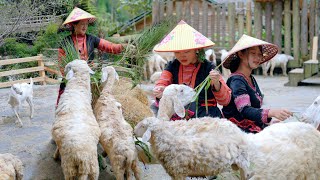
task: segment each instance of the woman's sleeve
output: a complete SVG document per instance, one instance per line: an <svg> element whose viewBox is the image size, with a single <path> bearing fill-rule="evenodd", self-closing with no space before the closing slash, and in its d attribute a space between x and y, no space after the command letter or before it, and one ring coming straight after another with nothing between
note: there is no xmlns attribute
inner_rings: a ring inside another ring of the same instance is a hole
<svg viewBox="0 0 320 180"><path fill-rule="evenodd" d="M101 38L98 45L98 49L102 51L107 53L118 54L122 52L123 48L121 44L118 44L112 43L106 40L102 39Z"/></svg>
<svg viewBox="0 0 320 180"><path fill-rule="evenodd" d="M60 71L62 76L64 76L64 67L60 64L62 64L62 58L66 56L66 55L65 51L61 48L58 48L58 63Z"/></svg>
<svg viewBox="0 0 320 180"><path fill-rule="evenodd" d="M251 105L250 97L247 91L246 85L242 80L236 79L230 83L230 87L232 91L232 95L234 98L234 102L238 110L244 118L252 120L259 123L270 123L268 122L272 119L268 119L268 115L269 109L254 108Z"/></svg>
<svg viewBox="0 0 320 180"><path fill-rule="evenodd" d="M231 90L227 85L223 79L221 75L220 77L220 86L221 86L219 91L215 91L213 87L212 90L212 91L214 95L216 100L217 100L217 103L223 106L227 106L230 102L231 98Z"/></svg>
<svg viewBox="0 0 320 180"><path fill-rule="evenodd" d="M172 74L171 72L167 70L163 70L160 77L157 81L155 87L163 86L165 87L171 84L172 84Z"/></svg>

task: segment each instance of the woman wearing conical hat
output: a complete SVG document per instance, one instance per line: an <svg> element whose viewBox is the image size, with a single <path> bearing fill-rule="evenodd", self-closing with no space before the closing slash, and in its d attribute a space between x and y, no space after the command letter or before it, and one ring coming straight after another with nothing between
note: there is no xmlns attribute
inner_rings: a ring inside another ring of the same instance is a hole
<svg viewBox="0 0 320 180"><path fill-rule="evenodd" d="M198 105L197 117L209 116L216 117L222 117L221 112L216 104L225 105L229 103L231 96L231 91L222 78L222 77L217 71L213 70L216 67L211 63L200 56L198 51L204 48L213 46L214 43L183 21L180 21L176 27L154 48L154 51L159 52L174 52L176 58L168 63L161 75L160 79L157 81L153 91L154 96L158 99L162 98L162 93L165 87L171 84L185 84L193 88L197 87L209 74L211 81L211 85L207 92L208 108L208 112L206 111L205 102L205 90L203 89L199 96L198 104L192 103L189 107L188 117L185 118L195 117L196 107ZM176 115L175 115L170 119L172 120L182 119Z"/></svg>
<svg viewBox="0 0 320 180"><path fill-rule="evenodd" d="M261 108L263 96L255 79L252 75L253 70L259 67L259 65L268 61L278 53L278 46L246 35L243 35L236 44L229 52L223 63L224 67L231 70L232 73L227 81L227 85L232 89L232 95L230 103L222 109L224 116L237 125L242 129L247 132L255 133L259 132L268 125L273 117L280 121L285 119L292 115L292 113L285 109L263 109Z"/></svg>
<svg viewBox="0 0 320 180"><path fill-rule="evenodd" d="M61 44L69 45L67 44L72 44L77 52L79 52L80 59L88 61L90 64L94 58L94 47L104 52L115 54L119 53L123 50L125 45L121 44L115 44L108 41L86 33L89 24L94 22L96 19L96 17L89 13L77 7L75 7L64 22L63 25L68 26L71 31L71 35L67 36ZM58 59L60 63L66 54L66 53L62 46L58 50ZM59 99L65 88L65 83L61 83L58 97L57 101L56 106L58 105ZM64 67L60 66L60 70L62 75L64 74Z"/></svg>

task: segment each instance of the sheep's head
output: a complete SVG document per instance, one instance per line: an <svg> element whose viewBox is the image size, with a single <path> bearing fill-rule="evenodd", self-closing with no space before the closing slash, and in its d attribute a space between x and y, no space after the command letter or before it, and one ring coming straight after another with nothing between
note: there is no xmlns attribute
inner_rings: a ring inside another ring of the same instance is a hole
<svg viewBox="0 0 320 180"><path fill-rule="evenodd" d="M134 129L134 134L138 137L142 137L142 141L145 142L149 140L151 136L151 134L150 127L156 123L160 121L160 120L154 117L149 117L144 119L137 124Z"/></svg>
<svg viewBox="0 0 320 180"><path fill-rule="evenodd" d="M108 80L108 78L113 78L117 80L118 81L119 81L119 77L115 69L113 68L115 67L109 66L102 68L102 74L101 81L102 83Z"/></svg>
<svg viewBox="0 0 320 180"><path fill-rule="evenodd" d="M194 89L188 86L180 84L171 84L164 89L163 93L163 97L169 97L171 100L174 107L174 110L177 115L181 117L184 117L185 115L185 111L184 106L185 106L191 102L196 93ZM160 105L166 105L165 104L161 103L160 103ZM162 98L160 101L163 99L167 99L166 98ZM159 109L163 107L160 106L159 108Z"/></svg>
<svg viewBox="0 0 320 180"><path fill-rule="evenodd" d="M306 123L310 123L314 125L314 127L318 128L319 130L320 126L319 127L320 123L320 96L318 96L314 101L306 110L303 115L305 116L307 121L309 121Z"/></svg>
<svg viewBox="0 0 320 180"><path fill-rule="evenodd" d="M17 94L22 95L23 91L22 93L21 85L19 84L13 84L11 88L12 93L13 93Z"/></svg>
<svg viewBox="0 0 320 180"><path fill-rule="evenodd" d="M290 55L286 55L288 60L294 60L294 57Z"/></svg>
<svg viewBox="0 0 320 180"><path fill-rule="evenodd" d="M95 73L91 70L86 61L82 60L74 60L70 62L65 66L65 71L67 81L68 80L72 78L76 72L81 71L83 73L88 73L93 74Z"/></svg>

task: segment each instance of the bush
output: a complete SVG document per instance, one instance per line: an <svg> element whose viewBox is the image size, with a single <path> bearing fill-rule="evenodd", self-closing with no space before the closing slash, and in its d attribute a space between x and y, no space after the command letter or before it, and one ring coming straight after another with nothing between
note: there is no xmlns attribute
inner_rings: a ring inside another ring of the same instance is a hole
<svg viewBox="0 0 320 180"><path fill-rule="evenodd" d="M9 56L15 58L20 58L24 57L33 56L37 55L37 51L31 46L25 43L20 43L14 38L8 38L4 40L4 45L0 47L0 53L5 56Z"/></svg>

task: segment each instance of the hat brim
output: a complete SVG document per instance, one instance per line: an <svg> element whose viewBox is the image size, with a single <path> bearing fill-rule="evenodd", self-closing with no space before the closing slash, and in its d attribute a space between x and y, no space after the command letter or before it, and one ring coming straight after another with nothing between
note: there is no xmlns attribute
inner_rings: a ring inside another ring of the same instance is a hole
<svg viewBox="0 0 320 180"><path fill-rule="evenodd" d="M213 44L214 45L210 45L197 48L184 49L170 50L155 50L155 52L179 52L191 50L195 50L211 47L215 45Z"/></svg>
<svg viewBox="0 0 320 180"><path fill-rule="evenodd" d="M67 27L71 27L72 25L71 24L78 21L84 20L88 20L89 24L91 24L95 22L96 20L96 18L83 18L85 19L76 20L65 23L63 25Z"/></svg>
<svg viewBox="0 0 320 180"><path fill-rule="evenodd" d="M262 47L263 58L260 64L262 64L268 61L274 57L278 52L278 48L276 45L268 43L262 43L260 44L250 45L240 48L233 52L230 52L228 56L224 59L226 60L221 60L223 61L223 65L226 69L230 69L232 63L235 62L236 59L239 58L237 54L239 51L253 47L260 46Z"/></svg>

